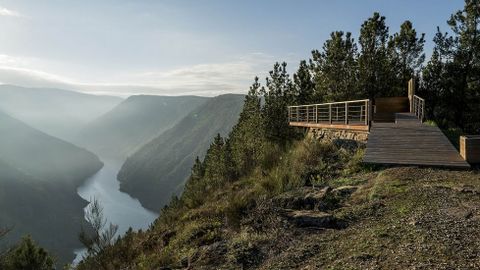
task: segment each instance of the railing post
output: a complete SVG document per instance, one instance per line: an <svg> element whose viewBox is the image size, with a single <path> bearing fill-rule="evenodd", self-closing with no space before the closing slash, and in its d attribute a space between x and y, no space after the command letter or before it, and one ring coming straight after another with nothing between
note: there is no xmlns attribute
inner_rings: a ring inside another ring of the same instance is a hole
<svg viewBox="0 0 480 270"><path fill-rule="evenodd" d="M309 123L311 119L310 118L310 114L312 113L311 106L309 106L308 109L309 114L308 115L308 121Z"/></svg>
<svg viewBox="0 0 480 270"><path fill-rule="evenodd" d="M296 114L297 118L297 122L300 122L299 119L300 121L299 116L299 107L296 107L297 115Z"/></svg>
<svg viewBox="0 0 480 270"><path fill-rule="evenodd" d="M361 122L364 120L363 117L364 105L360 105L360 113L358 121Z"/></svg>
<svg viewBox="0 0 480 270"><path fill-rule="evenodd" d="M318 123L318 105L315 105L315 123Z"/></svg>
<svg viewBox="0 0 480 270"><path fill-rule="evenodd" d="M345 125L348 125L348 103L345 103Z"/></svg>
<svg viewBox="0 0 480 270"><path fill-rule="evenodd" d="M408 96L410 108L410 112L411 114L414 110L414 106L415 86L415 82L414 78L411 78L408 82Z"/></svg>
<svg viewBox="0 0 480 270"><path fill-rule="evenodd" d="M369 132L370 130L371 124L373 117L373 103L371 99L369 99L368 102L368 120Z"/></svg>
<svg viewBox="0 0 480 270"><path fill-rule="evenodd" d="M367 117L368 113L367 115L368 107L368 101L365 101L364 109L365 108L364 116L365 120L364 118L365 126L369 125L368 124L368 115Z"/></svg>
<svg viewBox="0 0 480 270"><path fill-rule="evenodd" d="M336 111L336 117L335 119L338 123L339 117L339 109L338 111L339 107L337 107L339 106L335 107Z"/></svg>
<svg viewBox="0 0 480 270"><path fill-rule="evenodd" d="M333 105L329 104L329 123L332 124L332 106Z"/></svg>

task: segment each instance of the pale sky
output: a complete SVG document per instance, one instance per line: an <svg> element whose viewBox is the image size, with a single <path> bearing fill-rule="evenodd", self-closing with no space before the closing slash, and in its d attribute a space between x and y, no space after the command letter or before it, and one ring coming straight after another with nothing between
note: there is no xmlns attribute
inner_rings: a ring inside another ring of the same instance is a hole
<svg viewBox="0 0 480 270"><path fill-rule="evenodd" d="M184 0L157 1L151 0L81 0L0 0L0 83L4 83L35 87L54 87L94 93L124 96L143 93L165 95L191 94L212 96L224 93L246 93L255 75L264 78L275 61L286 61L292 73L301 59L308 59L312 49L320 49L333 30L351 31L357 41L361 23L377 10L386 17L391 33L398 31L400 24L405 20L411 20L418 32L426 32L427 53L431 52L433 36L438 25L444 31L448 30L446 23L451 14L463 6L463 0L363 0L290 0Z"/></svg>

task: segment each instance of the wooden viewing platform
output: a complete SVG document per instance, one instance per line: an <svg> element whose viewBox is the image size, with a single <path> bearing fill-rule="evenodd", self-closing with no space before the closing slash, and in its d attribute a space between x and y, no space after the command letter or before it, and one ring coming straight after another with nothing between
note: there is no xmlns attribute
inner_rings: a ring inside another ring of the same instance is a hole
<svg viewBox="0 0 480 270"><path fill-rule="evenodd" d="M400 165L433 166L466 169L470 167L451 143L438 127L427 125L423 123L425 107L425 100L415 95L412 79L409 83L409 92L408 97L379 98L374 100L359 100L296 106L288 106L289 126L323 129L343 130L355 132L359 131L369 133L363 163L377 164Z"/></svg>
<svg viewBox="0 0 480 270"><path fill-rule="evenodd" d="M463 169L467 169L471 166L462 158L457 150L451 143L438 127L427 125L418 120L417 116L412 113L397 113L395 123L373 123L370 132L363 161L372 164L390 164L447 167Z"/></svg>

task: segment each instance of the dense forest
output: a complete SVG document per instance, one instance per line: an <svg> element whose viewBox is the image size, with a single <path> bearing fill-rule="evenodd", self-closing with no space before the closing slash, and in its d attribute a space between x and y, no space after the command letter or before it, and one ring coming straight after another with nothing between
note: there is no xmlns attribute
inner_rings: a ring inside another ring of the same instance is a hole
<svg viewBox="0 0 480 270"><path fill-rule="evenodd" d="M480 1L466 0L464 9L454 13L448 21L449 31L438 29L434 37L435 46L431 58L426 62L424 48L426 35L417 33L412 22L406 20L393 35L387 26L385 18L376 12L361 25L358 41L348 32L334 31L320 50L313 50L311 59L300 62L299 69L291 76L287 71L287 63L275 63L264 85L256 77L247 95L238 122L227 137L217 135L203 159L197 158L183 192L180 197L173 197L169 205L163 208L160 216L147 232L129 232L122 238L82 261L77 269L116 269L120 268L153 269L161 267L232 268L250 268L268 262L269 252L281 238L275 232L289 233L281 225L271 228L273 215L266 210L275 198L305 186L349 184L356 183L356 174L366 169L359 165L362 149L346 149L339 145L300 140L303 134L288 126L286 106L291 105L376 97L405 96L407 81L414 76L419 87L417 93L427 100L427 118L434 121L444 130L454 129L462 133L479 133L480 71ZM370 192L365 198L369 208L342 221L353 222L378 210L377 200L404 193L408 189L397 182L385 185L384 178L393 177L387 172L385 177L380 175L364 188ZM343 199L327 190L322 201L324 209L334 209ZM408 204L397 211L408 211L413 208ZM365 261L372 257L360 257ZM413 241L402 237L402 241Z"/></svg>

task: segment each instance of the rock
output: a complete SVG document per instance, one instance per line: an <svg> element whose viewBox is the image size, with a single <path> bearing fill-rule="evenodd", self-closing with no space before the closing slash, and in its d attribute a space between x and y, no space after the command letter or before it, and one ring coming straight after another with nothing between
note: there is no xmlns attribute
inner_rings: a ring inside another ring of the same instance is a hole
<svg viewBox="0 0 480 270"><path fill-rule="evenodd" d="M286 210L285 216L298 227L307 227L328 228L332 228L336 227L336 220L333 215L324 212L305 210Z"/></svg>
<svg viewBox="0 0 480 270"><path fill-rule="evenodd" d="M317 128L310 128L309 131L308 136L319 140L333 142L338 141L342 142L343 141L348 143L346 144L354 144L358 146L360 144L365 144L368 139L368 132L355 131L349 130L339 130L335 129Z"/></svg>
<svg viewBox="0 0 480 270"><path fill-rule="evenodd" d="M323 209L325 205L324 199L332 189L329 187L322 188L314 187L303 187L303 188L293 191L285 193L273 199L274 204L281 208L291 209L298 210L304 210Z"/></svg>
<svg viewBox="0 0 480 270"><path fill-rule="evenodd" d="M456 191L461 193L465 193L478 194L478 191L472 186L466 185L462 185L464 186L454 186L452 189Z"/></svg>
<svg viewBox="0 0 480 270"><path fill-rule="evenodd" d="M348 196L355 192L355 191L359 188L355 186L343 186L336 188L332 190L332 193L336 196L338 196L343 197Z"/></svg>

